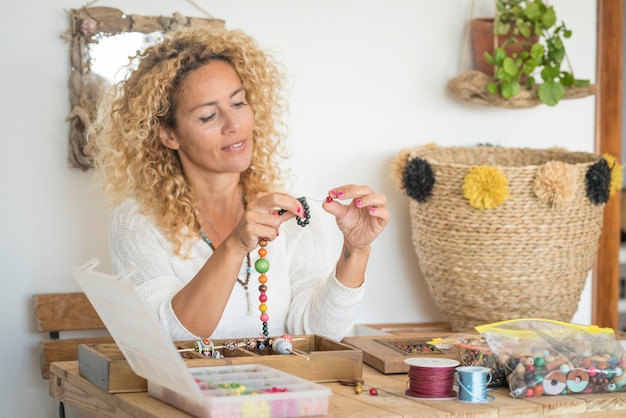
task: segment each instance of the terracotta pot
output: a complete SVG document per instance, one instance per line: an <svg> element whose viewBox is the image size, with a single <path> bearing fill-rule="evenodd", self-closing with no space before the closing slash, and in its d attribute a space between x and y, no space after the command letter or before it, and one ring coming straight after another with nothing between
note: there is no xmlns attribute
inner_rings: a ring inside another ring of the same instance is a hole
<svg viewBox="0 0 626 418"><path fill-rule="evenodd" d="M493 35L494 22L493 18L476 18L471 20L471 27L474 67L475 69L491 76L493 75L493 66L487 63L484 57L484 53L488 52L493 56L494 44L494 33ZM506 47L507 54L517 53L518 54L525 49L529 49L532 44L536 42L537 37L526 38L520 35L509 35L507 36L498 36L496 40L497 45L502 45L508 39L512 37L517 39L517 43L508 45Z"/></svg>

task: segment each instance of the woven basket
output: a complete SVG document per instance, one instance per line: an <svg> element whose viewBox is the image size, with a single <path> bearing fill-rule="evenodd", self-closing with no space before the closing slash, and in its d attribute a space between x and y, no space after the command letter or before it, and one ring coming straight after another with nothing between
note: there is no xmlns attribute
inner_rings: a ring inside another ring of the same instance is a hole
<svg viewBox="0 0 626 418"><path fill-rule="evenodd" d="M406 159L407 166L414 158L432 168L434 183L428 196L419 195L417 199L409 193L413 243L422 272L437 306L456 331L473 329L477 325L515 318L534 317L571 321L596 254L601 230L604 204L609 197L609 183L606 183L606 200L593 202L589 195L589 168L606 160L600 155L551 149L508 148L487 146L469 147L448 147L426 146L402 152L398 159ZM495 208L478 209L469 204L463 188L468 172L475 166L488 166L498 168L508 182L509 197ZM568 203L554 206L538 198L535 184L540 168L550 161L558 161L570 171L572 182ZM411 189L410 180L404 173L403 178L404 186ZM606 179L599 179L602 185Z"/></svg>

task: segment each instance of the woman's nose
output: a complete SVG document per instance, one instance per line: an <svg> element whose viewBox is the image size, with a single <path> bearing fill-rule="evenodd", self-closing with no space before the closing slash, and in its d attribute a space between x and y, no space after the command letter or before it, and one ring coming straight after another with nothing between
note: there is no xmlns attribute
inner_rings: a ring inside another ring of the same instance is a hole
<svg viewBox="0 0 626 418"><path fill-rule="evenodd" d="M224 113L224 119L223 129L224 133L231 133L237 131L241 126L239 118L236 112L230 110L225 112Z"/></svg>

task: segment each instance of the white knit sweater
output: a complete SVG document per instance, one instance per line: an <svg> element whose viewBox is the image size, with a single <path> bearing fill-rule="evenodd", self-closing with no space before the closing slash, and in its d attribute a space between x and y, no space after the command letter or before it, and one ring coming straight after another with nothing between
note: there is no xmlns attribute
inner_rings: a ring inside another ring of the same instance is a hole
<svg viewBox="0 0 626 418"><path fill-rule="evenodd" d="M110 244L114 272L132 271L131 278L156 314L172 340L177 341L205 338L228 339L260 336L262 327L259 308L258 274L252 269L249 288L252 309L249 313L246 292L243 286L236 282L219 324L211 336L197 336L188 331L179 321L171 306L172 297L190 281L213 253L209 246L199 237L187 259L173 255L173 243L167 240L160 229L143 214L134 200L129 199L113 211L110 229ZM306 227L299 226L294 218L281 226L279 237L268 244L266 258L269 262L267 300L270 336L281 335L286 332L296 335L315 334L339 340L350 331L360 302L364 294L365 285L355 289L345 287L336 279L334 270L330 272L325 256L323 229L315 220L317 214L312 206L311 223ZM245 259L238 278L245 281L247 264ZM250 253L252 266L258 258L256 250Z"/></svg>

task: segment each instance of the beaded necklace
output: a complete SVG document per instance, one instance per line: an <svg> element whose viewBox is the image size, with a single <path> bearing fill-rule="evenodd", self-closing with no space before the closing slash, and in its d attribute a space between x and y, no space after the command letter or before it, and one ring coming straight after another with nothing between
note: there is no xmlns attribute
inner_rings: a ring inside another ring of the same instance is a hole
<svg viewBox="0 0 626 418"><path fill-rule="evenodd" d="M269 337L269 316L267 313L267 284L268 279L265 273L269 271L270 264L266 257L268 252L266 247L268 243L267 239L262 238L258 240L260 247L258 251L259 259L255 261L255 270L260 274L258 280L259 284L259 300L261 303L259 309L261 313L260 318L262 325L262 333L265 337ZM245 282L241 280L237 276L237 281L243 286L246 291L248 310L248 315L252 315L251 308L251 302L248 288L251 271L251 263L250 252L246 257L247 261L246 278ZM297 224L302 227L306 227L309 223L310 217L310 209L305 197L296 198L303 205L304 213L302 217L296 216ZM200 235L205 243L214 251L216 250L203 229L200 229ZM203 216L218 235L223 240L219 232L203 212L201 212ZM277 214L281 215L286 211L282 208Z"/></svg>
<svg viewBox="0 0 626 418"><path fill-rule="evenodd" d="M245 281L241 280L238 275L237 282L245 289L247 302L247 314L252 316L252 303L250 297L249 288L248 288L250 280L251 272L251 261L250 252L246 256L247 267L246 268L246 277ZM215 248L203 229L200 229L200 235L203 241L210 247L213 252L215 252Z"/></svg>
<svg viewBox="0 0 626 418"><path fill-rule="evenodd" d="M259 299L260 302L259 309L261 313L260 318L262 325L262 334L268 338L269 334L268 326L269 316L267 313L267 284L268 279L265 273L269 272L270 264L266 257L268 252L266 247L268 243L266 239L260 238L259 243L260 247L258 251L259 258L255 263L255 270L260 274L258 280L260 284L259 287L260 294ZM310 211L305 197L301 197L297 199L303 206L304 212L303 217L296 216L296 222L302 227L309 225ZM285 209L280 209L278 212L279 216L285 213Z"/></svg>

